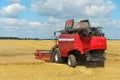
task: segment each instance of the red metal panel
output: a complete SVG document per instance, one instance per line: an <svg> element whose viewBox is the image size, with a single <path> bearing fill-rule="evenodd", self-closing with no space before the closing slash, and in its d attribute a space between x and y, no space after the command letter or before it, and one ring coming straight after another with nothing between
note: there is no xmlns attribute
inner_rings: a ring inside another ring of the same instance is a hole
<svg viewBox="0 0 120 80"><path fill-rule="evenodd" d="M91 37L82 37L82 41L81 39L83 48L83 53L85 53L89 51L90 49L90 47Z"/></svg>
<svg viewBox="0 0 120 80"><path fill-rule="evenodd" d="M38 59L43 60L47 62L50 62L51 55L50 51L44 50L40 50L36 51L34 55L35 55L35 59Z"/></svg>
<svg viewBox="0 0 120 80"><path fill-rule="evenodd" d="M59 37L58 42L59 46L58 44L61 54L61 56L66 57L67 57L68 51L71 51L74 47L74 35L72 34L61 34Z"/></svg>
<svg viewBox="0 0 120 80"><path fill-rule="evenodd" d="M61 54L61 56L66 57L68 56L68 52L72 51L73 50L77 50L81 52L82 50L82 45L81 41L80 36L79 34L61 34L59 37L58 44Z"/></svg>
<svg viewBox="0 0 120 80"><path fill-rule="evenodd" d="M106 45L106 38L101 36L97 36L87 37L83 37L82 35L78 34L62 34L59 36L58 45L60 50L61 56L66 57L68 56L68 52L69 52L73 50L78 50L78 51L82 53L80 54L85 54L87 52L91 50L96 50L100 49L105 50L107 48Z"/></svg>
<svg viewBox="0 0 120 80"><path fill-rule="evenodd" d="M83 49L82 40L81 42L82 38L82 35L79 34L75 34L75 39L74 50L78 50L79 52L83 53Z"/></svg>
<svg viewBox="0 0 120 80"><path fill-rule="evenodd" d="M106 39L107 38L103 37L98 36L100 37L93 36L91 39L91 46L90 44L91 49L90 47L91 50L96 49L101 49L106 50L107 48Z"/></svg>

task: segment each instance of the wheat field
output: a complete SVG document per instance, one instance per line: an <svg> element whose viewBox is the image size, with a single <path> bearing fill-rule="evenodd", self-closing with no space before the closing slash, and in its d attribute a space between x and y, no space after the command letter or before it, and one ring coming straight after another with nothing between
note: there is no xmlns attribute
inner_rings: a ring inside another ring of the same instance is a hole
<svg viewBox="0 0 120 80"><path fill-rule="evenodd" d="M68 64L47 63L43 61L34 59L34 52L39 49L46 50L50 50L55 43L56 43L55 41L47 40L0 40L0 80L120 80L120 41L107 41L108 49L107 47L106 53L107 61L106 59L105 67L99 67L91 66L79 65L75 68L72 68L68 66L66 65Z"/></svg>

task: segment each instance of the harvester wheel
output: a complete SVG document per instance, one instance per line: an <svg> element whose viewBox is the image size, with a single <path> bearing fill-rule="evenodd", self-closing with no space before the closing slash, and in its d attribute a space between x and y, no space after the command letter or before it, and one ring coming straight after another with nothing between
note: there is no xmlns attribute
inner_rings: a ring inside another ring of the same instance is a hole
<svg viewBox="0 0 120 80"><path fill-rule="evenodd" d="M71 53L68 57L68 65L72 67L76 67L77 63L76 57L72 54Z"/></svg>
<svg viewBox="0 0 120 80"><path fill-rule="evenodd" d="M97 60L96 65L100 67L104 67L105 63L104 61L98 61Z"/></svg>
<svg viewBox="0 0 120 80"><path fill-rule="evenodd" d="M60 63L61 61L61 59L59 49L55 49L52 54L52 58L51 61L56 63Z"/></svg>
<svg viewBox="0 0 120 80"><path fill-rule="evenodd" d="M54 55L54 60L55 62L59 62L59 54L56 52Z"/></svg>

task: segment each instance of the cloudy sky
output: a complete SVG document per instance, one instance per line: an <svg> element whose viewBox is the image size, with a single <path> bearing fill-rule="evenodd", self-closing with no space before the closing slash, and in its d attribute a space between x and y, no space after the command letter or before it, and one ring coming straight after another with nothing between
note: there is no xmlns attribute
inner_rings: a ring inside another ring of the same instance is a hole
<svg viewBox="0 0 120 80"><path fill-rule="evenodd" d="M77 21L79 21L83 19L89 19L91 24L91 26L101 26L103 27L103 31L106 35L107 38L120 38L120 0L1 0L0 3L0 36L11 36L25 38L23 37L38 38L42 38L40 39L47 38L53 38L53 32L56 31L64 29L65 21L69 19L74 19Z"/></svg>

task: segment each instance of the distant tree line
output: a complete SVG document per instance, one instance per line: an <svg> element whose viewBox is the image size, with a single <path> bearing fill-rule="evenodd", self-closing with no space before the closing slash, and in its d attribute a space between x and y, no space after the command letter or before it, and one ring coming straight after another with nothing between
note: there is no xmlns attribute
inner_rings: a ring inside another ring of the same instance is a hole
<svg viewBox="0 0 120 80"><path fill-rule="evenodd" d="M25 38L13 37L0 37L0 40L6 40L4 39L11 40L58 40L56 39L46 39L34 38ZM109 40L120 40L120 39L106 39Z"/></svg>
<svg viewBox="0 0 120 80"><path fill-rule="evenodd" d="M109 40L120 40L120 39L106 39Z"/></svg>
<svg viewBox="0 0 120 80"><path fill-rule="evenodd" d="M46 39L34 38L25 38L13 37L0 37L0 40L55 40L53 39Z"/></svg>
<svg viewBox="0 0 120 80"><path fill-rule="evenodd" d="M21 38L15 37L0 37L0 39L19 39Z"/></svg>

